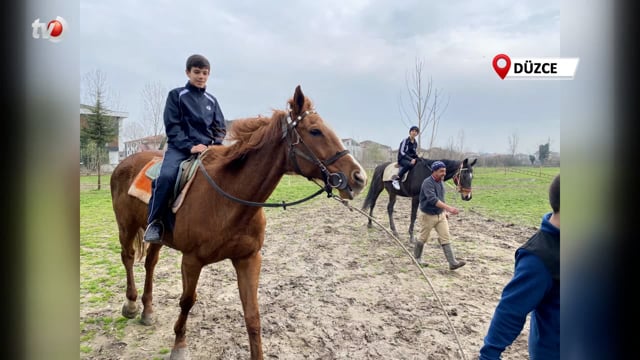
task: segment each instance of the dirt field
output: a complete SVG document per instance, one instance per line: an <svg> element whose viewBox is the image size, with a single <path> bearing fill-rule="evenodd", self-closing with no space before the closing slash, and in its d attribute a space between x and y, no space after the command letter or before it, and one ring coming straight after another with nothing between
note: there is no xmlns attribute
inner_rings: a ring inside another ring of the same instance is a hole
<svg viewBox="0 0 640 360"><path fill-rule="evenodd" d="M512 275L514 252L536 229L499 223L475 213L463 212L450 218L453 247L458 257L467 261L466 267L449 272L444 255L435 238L426 245L424 259L431 264L425 271L455 328L464 353L460 354L456 337L434 293L406 253L380 228L366 229L366 218L333 200L322 197L310 203L286 209L267 209L268 220L259 293L262 327L263 348L267 359L475 359L503 287ZM233 267L228 260L204 268L199 281L198 301L192 309L187 325L187 337L191 359L249 359L249 349ZM173 325L179 312L178 301L181 291L179 252L164 247L156 270L154 296L156 324L144 327L134 319L128 320L120 339L98 326L84 331L97 331L91 346L95 351L92 355L81 354L83 359L166 359L174 340ZM122 278L121 293L106 307L82 306L80 318L117 317L123 304L126 281ZM394 214L402 242L406 247L410 200L399 197ZM503 355L503 359L527 359L528 322L523 332ZM384 226L388 226L386 215L386 194L381 194L374 215ZM140 295L144 270L143 263L137 263L135 269ZM353 201L353 206L360 208L363 198ZM120 262L119 254L113 257L113 262Z"/></svg>

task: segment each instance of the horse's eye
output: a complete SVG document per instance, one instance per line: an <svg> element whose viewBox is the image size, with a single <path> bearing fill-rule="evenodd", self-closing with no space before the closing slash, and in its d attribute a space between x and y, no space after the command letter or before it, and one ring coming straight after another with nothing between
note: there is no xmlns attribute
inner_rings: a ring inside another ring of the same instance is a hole
<svg viewBox="0 0 640 360"><path fill-rule="evenodd" d="M311 135L314 136L321 136L322 134L322 132L318 129L311 129L310 132Z"/></svg>

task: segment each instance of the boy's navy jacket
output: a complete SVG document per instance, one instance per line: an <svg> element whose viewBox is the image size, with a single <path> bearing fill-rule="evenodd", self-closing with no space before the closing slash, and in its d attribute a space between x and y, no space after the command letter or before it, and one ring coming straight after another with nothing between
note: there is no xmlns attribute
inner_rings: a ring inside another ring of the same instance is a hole
<svg viewBox="0 0 640 360"><path fill-rule="evenodd" d="M190 153L191 148L199 144L209 145L214 144L221 144L226 134L226 127L224 117L217 100L214 96L206 92L206 88L198 88L188 82L184 87L175 88L168 93L164 114L164 120L168 141L168 145L185 153Z"/></svg>
<svg viewBox="0 0 640 360"><path fill-rule="evenodd" d="M409 161L413 159L418 158L417 151L417 141L411 142L410 137L405 138L400 144L397 159L399 163L402 159Z"/></svg>

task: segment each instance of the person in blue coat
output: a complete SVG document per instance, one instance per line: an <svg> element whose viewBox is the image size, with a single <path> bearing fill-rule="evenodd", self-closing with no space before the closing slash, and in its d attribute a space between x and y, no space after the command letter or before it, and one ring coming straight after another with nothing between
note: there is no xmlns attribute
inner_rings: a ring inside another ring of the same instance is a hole
<svg viewBox="0 0 640 360"><path fill-rule="evenodd" d="M549 201L553 211L543 216L540 228L528 241L515 251L515 270L512 278L503 290L501 298L496 308L479 355L480 360L500 359L502 352L515 340L522 330L528 316L530 313L530 329L528 342L529 360L551 360L560 358L560 175L557 175L551 183L549 191Z"/></svg>
<svg viewBox="0 0 640 360"><path fill-rule="evenodd" d="M180 163L192 155L205 151L209 145L221 145L226 133L225 120L219 104L216 98L205 90L210 73L210 63L204 56L197 54L189 56L186 62L186 74L189 80L185 86L173 89L168 94L164 111L164 122L167 139L167 145L159 175L152 183L152 193L149 202L147 225L143 239L147 242L154 243L161 243L164 230L163 218L169 206L168 202L172 197Z"/></svg>

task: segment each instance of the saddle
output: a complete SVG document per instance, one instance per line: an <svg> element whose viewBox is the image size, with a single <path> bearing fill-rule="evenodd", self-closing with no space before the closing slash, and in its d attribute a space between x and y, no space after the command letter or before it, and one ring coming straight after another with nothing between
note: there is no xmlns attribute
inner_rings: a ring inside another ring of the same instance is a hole
<svg viewBox="0 0 640 360"><path fill-rule="evenodd" d="M385 167L383 174L382 181L392 181L394 176L397 176L399 172L400 168L399 164L397 162L393 162L391 163ZM409 171L405 173L403 177L400 181L403 182L405 181L410 171Z"/></svg>
<svg viewBox="0 0 640 360"><path fill-rule="evenodd" d="M129 189L128 194L137 198L148 204L151 196L152 185L152 181L159 175L163 158L161 157L153 157L139 172L136 176ZM175 214L182 204L185 196L190 187L191 183L198 168L199 160L195 154L180 163L177 179L174 188L173 195L171 200L172 206L172 210Z"/></svg>

